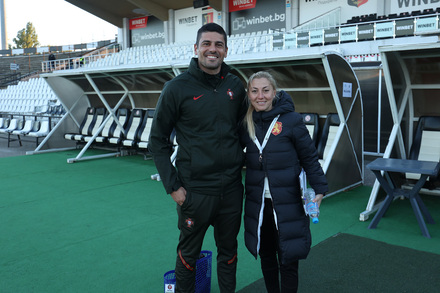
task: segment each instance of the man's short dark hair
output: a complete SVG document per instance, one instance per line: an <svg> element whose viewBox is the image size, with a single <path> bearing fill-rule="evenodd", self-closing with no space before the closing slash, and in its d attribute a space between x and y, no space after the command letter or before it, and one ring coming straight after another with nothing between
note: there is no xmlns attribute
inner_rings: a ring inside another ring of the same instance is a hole
<svg viewBox="0 0 440 293"><path fill-rule="evenodd" d="M227 47L227 37L226 33L223 28L219 25L215 23L208 23L204 25L199 29L197 34L196 45L198 45L201 37L202 33L207 32L216 32L222 35L223 35L225 43L225 47Z"/></svg>

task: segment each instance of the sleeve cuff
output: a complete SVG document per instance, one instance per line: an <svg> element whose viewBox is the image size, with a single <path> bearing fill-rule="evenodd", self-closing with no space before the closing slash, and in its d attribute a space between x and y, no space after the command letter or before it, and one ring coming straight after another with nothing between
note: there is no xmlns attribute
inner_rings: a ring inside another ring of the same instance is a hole
<svg viewBox="0 0 440 293"><path fill-rule="evenodd" d="M177 191L182 185L179 181L176 181L174 185L170 187L166 187L168 188L166 190L167 194L171 194L173 191Z"/></svg>

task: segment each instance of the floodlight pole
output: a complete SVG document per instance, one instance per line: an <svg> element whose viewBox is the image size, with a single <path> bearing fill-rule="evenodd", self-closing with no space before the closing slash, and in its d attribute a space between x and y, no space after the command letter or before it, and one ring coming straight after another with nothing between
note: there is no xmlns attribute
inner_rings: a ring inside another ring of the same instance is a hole
<svg viewBox="0 0 440 293"><path fill-rule="evenodd" d="M7 38L6 19L5 1L4 0L0 0L0 14L1 40L1 47L3 50L7 50L8 49Z"/></svg>

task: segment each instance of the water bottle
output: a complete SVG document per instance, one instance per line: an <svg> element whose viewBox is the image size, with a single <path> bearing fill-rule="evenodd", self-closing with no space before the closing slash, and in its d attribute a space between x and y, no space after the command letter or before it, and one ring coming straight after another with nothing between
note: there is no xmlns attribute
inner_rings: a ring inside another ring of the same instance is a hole
<svg viewBox="0 0 440 293"><path fill-rule="evenodd" d="M317 203L313 202L313 200L315 197L315 191L311 188L306 188L304 194L304 206L306 214L307 215L311 218L313 223L315 224L319 222L318 215L319 217L319 208Z"/></svg>

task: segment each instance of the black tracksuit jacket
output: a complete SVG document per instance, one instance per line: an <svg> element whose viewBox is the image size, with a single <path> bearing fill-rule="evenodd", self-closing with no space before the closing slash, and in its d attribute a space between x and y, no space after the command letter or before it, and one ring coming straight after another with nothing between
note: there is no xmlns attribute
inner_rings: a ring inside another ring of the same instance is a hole
<svg viewBox="0 0 440 293"><path fill-rule="evenodd" d="M155 163L167 193L169 194L182 186L186 189L191 191L209 195L220 195L225 189L235 186L242 188L241 173L244 157L242 149L239 143L237 125L246 108L244 86L239 78L229 73L229 67L223 62L219 77L219 81L215 87L208 79L208 75L198 68L198 58L193 58L187 71L183 73L166 83L157 104L148 146L153 155ZM169 139L174 128L176 130L177 142L179 146L176 162L176 169L170 162L171 153Z"/></svg>

